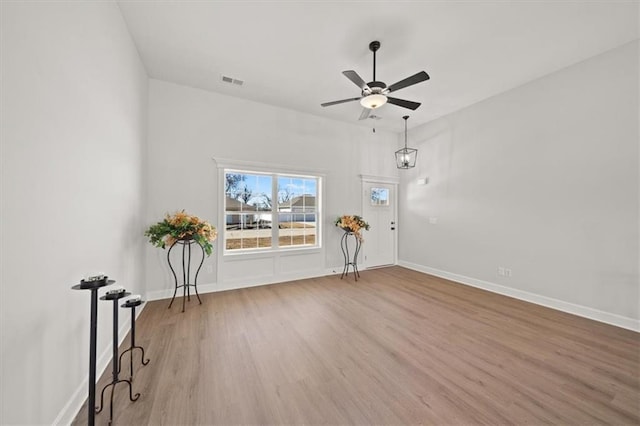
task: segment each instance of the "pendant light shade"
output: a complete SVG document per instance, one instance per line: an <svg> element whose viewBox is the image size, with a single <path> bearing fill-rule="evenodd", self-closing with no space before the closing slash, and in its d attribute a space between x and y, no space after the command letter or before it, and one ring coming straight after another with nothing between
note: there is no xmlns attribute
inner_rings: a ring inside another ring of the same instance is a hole
<svg viewBox="0 0 640 426"><path fill-rule="evenodd" d="M407 147L407 120L410 116L404 116L403 118L405 121L405 144L403 148L395 152L397 168L400 169L407 169L415 167L417 156L417 149Z"/></svg>

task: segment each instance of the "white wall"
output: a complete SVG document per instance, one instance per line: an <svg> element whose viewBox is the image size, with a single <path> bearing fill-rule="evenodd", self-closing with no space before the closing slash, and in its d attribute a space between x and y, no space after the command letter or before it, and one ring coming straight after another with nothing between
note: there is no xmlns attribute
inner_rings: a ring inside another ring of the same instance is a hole
<svg viewBox="0 0 640 426"><path fill-rule="evenodd" d="M400 258L405 265L426 271L443 274L477 285L500 291L633 328L637 327L639 318L638 235L639 202L638 155L639 136L638 129L638 43L634 42L565 69L409 131L409 145L419 149L418 167L402 175L400 213ZM513 270L510 278L496 275L499 265ZM417 178L429 177L428 185L417 185ZM434 225L429 218L438 218Z"/></svg>
<svg viewBox="0 0 640 426"><path fill-rule="evenodd" d="M110 2L2 2L1 120L1 265L0 269L1 355L1 424L47 424L70 421L87 395L89 315L90 292L70 290L88 272L104 271L133 292L144 292L143 241L140 237L144 224L144 198L147 83L146 75L117 6ZM102 367L108 361L111 338L111 306L100 303L98 319L98 355L102 355Z"/></svg>
<svg viewBox="0 0 640 426"><path fill-rule="evenodd" d="M228 261L212 256L204 264L213 266L213 273L207 273L204 266L199 278L199 288L211 291L318 274L342 263L339 245L340 232L331 223L339 214L352 214L361 212L360 174L395 176L394 153L397 135L379 130L374 134L370 128L335 121L254 102L150 79L149 115L148 224L158 222L165 214L184 209L210 221L222 230L223 218L219 216L219 188L216 164L212 158L220 158L265 163L297 168L319 170L325 173L324 228L325 250L313 255L283 259L272 256L249 262ZM147 245L147 280L151 296L162 297L172 294L173 285L166 261L166 251ZM215 249L218 253L222 247L220 237ZM298 270L291 274L290 265L295 265Z"/></svg>

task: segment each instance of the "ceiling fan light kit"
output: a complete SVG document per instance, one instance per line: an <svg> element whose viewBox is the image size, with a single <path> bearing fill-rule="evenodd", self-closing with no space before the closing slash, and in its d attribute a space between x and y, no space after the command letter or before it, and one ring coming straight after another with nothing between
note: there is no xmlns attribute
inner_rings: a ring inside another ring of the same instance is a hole
<svg viewBox="0 0 640 426"><path fill-rule="evenodd" d="M399 150L395 152L397 168L400 169L407 169L415 167L416 163L417 155L417 149L407 147L407 121L410 116L404 116L403 118L405 121L405 143L404 147Z"/></svg>
<svg viewBox="0 0 640 426"><path fill-rule="evenodd" d="M369 44L369 48L373 53L373 81L366 83L354 70L343 71L344 75L361 89L361 96L320 104L324 107L359 100L361 105L367 110L376 109L388 103L408 109L415 110L421 105L420 103L391 97L387 94L429 79L428 75L425 71L421 71L388 87L384 82L376 81L376 53L381 45L379 41L373 41ZM363 111L359 119L362 120L368 117L368 112Z"/></svg>
<svg viewBox="0 0 640 426"><path fill-rule="evenodd" d="M372 94L361 98L360 103L364 108L375 109L387 103L387 97L381 94Z"/></svg>

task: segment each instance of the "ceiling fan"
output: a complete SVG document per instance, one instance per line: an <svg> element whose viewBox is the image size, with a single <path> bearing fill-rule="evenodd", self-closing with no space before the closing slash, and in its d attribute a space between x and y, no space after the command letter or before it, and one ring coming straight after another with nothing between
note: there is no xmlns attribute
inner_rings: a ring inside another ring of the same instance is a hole
<svg viewBox="0 0 640 426"><path fill-rule="evenodd" d="M415 74L389 86L380 81L376 81L376 52L381 46L380 41L373 41L369 44L369 48L373 53L373 81L366 83L354 70L343 71L344 75L361 89L361 96L320 104L324 107L359 100L364 109L359 119L361 120L366 119L369 115L371 110L378 108L388 102L388 103L413 110L417 109L422 104L420 103L396 98L388 96L388 94L403 88L428 80L430 77L425 71L421 71Z"/></svg>

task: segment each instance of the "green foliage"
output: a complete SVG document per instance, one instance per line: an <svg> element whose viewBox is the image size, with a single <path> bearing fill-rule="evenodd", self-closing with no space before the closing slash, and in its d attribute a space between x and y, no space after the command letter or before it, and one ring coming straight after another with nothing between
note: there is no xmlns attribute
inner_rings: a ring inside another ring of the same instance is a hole
<svg viewBox="0 0 640 426"><path fill-rule="evenodd" d="M217 234L216 228L211 225L207 222L201 220L197 217L186 214L184 210L171 216L167 215L164 220L152 225L145 231L144 235L149 238L149 242L153 245L160 248L165 249L167 245L171 246L179 240L194 240L202 246L208 256L212 254L213 248L212 241L216 240Z"/></svg>

